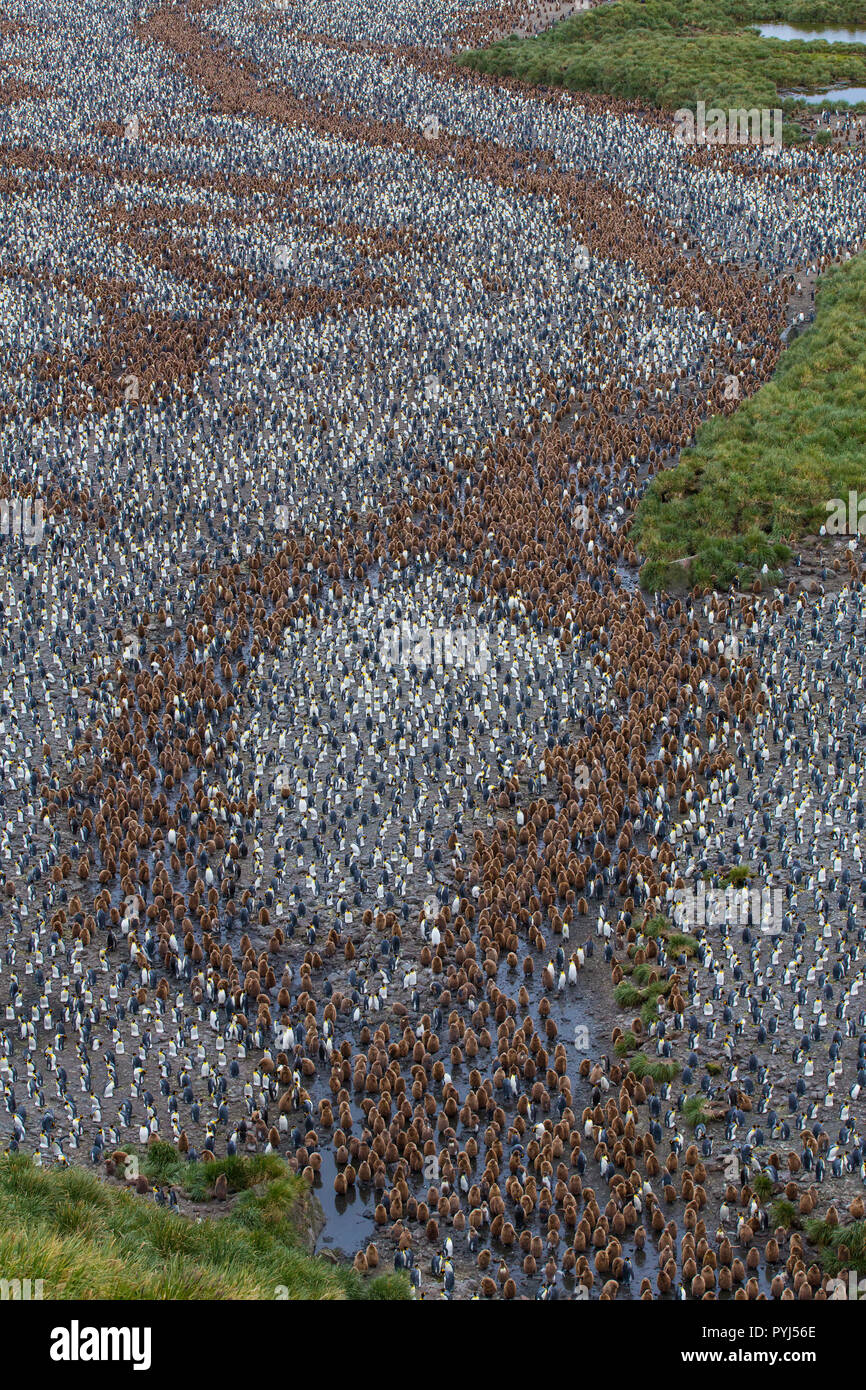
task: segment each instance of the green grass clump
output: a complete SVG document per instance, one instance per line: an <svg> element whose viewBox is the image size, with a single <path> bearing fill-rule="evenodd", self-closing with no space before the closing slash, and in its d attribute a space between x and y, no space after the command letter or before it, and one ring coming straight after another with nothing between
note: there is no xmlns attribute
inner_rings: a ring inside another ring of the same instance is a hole
<svg viewBox="0 0 866 1390"><path fill-rule="evenodd" d="M774 1184L772 1178L766 1172L761 1172L755 1178L753 1184L753 1188L757 1196L762 1203L767 1202L772 1195L774 1190Z"/></svg>
<svg viewBox="0 0 866 1390"><path fill-rule="evenodd" d="M783 145L800 145L808 142L808 135L799 123L795 122L783 122L782 129Z"/></svg>
<svg viewBox="0 0 866 1390"><path fill-rule="evenodd" d="M179 1185L191 1200L201 1202L209 1199L218 1176L225 1175L229 1194L240 1192L257 1184L282 1177L285 1172L285 1162L276 1154L259 1154L248 1156L234 1156L208 1162L189 1163L167 1142L159 1142L141 1151L140 1170L154 1185Z"/></svg>
<svg viewBox="0 0 866 1390"><path fill-rule="evenodd" d="M614 989L614 999L621 1008L634 1008L640 1006L640 1016L644 1026L648 1027L657 1014L657 999L670 991L671 981L659 979L642 987L638 987L630 980L620 981ZM635 978L641 970L640 966L635 968ZM649 971L642 977L647 978Z"/></svg>
<svg viewBox="0 0 866 1390"><path fill-rule="evenodd" d="M623 980L614 988L614 997L618 1005L623 1008L634 1007L641 1003L645 993L628 981Z"/></svg>
<svg viewBox="0 0 866 1390"><path fill-rule="evenodd" d="M866 493L866 252L823 276L816 297L816 321L783 355L775 377L728 417L714 416L699 428L695 446L682 454L678 466L654 477L638 508L633 536L646 561L640 575L643 588L653 590L707 583L719 587L751 580L765 563L773 576L790 551L790 544L828 524L830 499L848 500L849 492Z"/></svg>
<svg viewBox="0 0 866 1390"><path fill-rule="evenodd" d="M677 955L684 954L690 958L696 955L697 951L697 946L695 940L690 936L675 932L671 932L667 938L667 947L673 954Z"/></svg>
<svg viewBox="0 0 866 1390"><path fill-rule="evenodd" d="M486 48L462 53L457 62L488 74L515 77L534 85L557 86L651 103L667 109L694 108L700 99L709 107L781 107L790 114L804 107L795 97L782 99L781 92L825 89L837 84L866 85L866 56L862 45L764 39L751 26L763 21L783 20L799 28L813 29L866 21L865 0L717 0L620 0L568 18L538 36L522 39L512 36Z"/></svg>
<svg viewBox="0 0 866 1390"><path fill-rule="evenodd" d="M792 1202L784 1198L778 1198L774 1203L771 1209L771 1222L774 1227L783 1227L787 1229L798 1228L799 1220L797 1209Z"/></svg>
<svg viewBox="0 0 866 1390"><path fill-rule="evenodd" d="M834 1276L845 1270L852 1270L861 1276L866 1276L866 1221L853 1222L847 1225L835 1225L823 1220L814 1219L806 1222L804 1227L808 1240L814 1245L819 1247L824 1268L829 1275Z"/></svg>
<svg viewBox="0 0 866 1390"><path fill-rule="evenodd" d="M682 1112L685 1120L694 1130L700 1122L707 1122L704 1096L696 1095L688 1098L684 1101Z"/></svg>
<svg viewBox="0 0 866 1390"><path fill-rule="evenodd" d="M617 1040L614 1046L614 1049L617 1055L622 1057L637 1047L638 1041L634 1033L630 1031L621 1035Z"/></svg>
<svg viewBox="0 0 866 1390"><path fill-rule="evenodd" d="M830 1244L831 1238L838 1227L834 1224L822 1218L813 1218L806 1222L804 1228L808 1239L813 1245L821 1246Z"/></svg>
<svg viewBox="0 0 866 1390"><path fill-rule="evenodd" d="M641 1020L645 1027L649 1028L651 1024L658 1016L657 1002L659 997L667 995L671 988L671 982L667 980L658 980L643 991L645 997L641 1007L640 1014Z"/></svg>
<svg viewBox="0 0 866 1390"><path fill-rule="evenodd" d="M645 936L655 939L661 934L663 930L669 926L668 919L662 914L656 914L645 922L641 930Z"/></svg>
<svg viewBox="0 0 866 1390"><path fill-rule="evenodd" d="M308 1217L311 1195L306 1183L280 1159L263 1169L256 1159L237 1161L250 1167L240 1195L219 1219L197 1221L100 1179L95 1173L79 1168L37 1168L26 1155L0 1155L0 1265L6 1278L43 1279L45 1299L177 1300L198 1299L230 1300L275 1299L279 1288L290 1299L409 1298L412 1290L401 1274L365 1281L349 1267L330 1264L306 1253L300 1232ZM166 1152L147 1155L154 1169L168 1175L175 1172ZM255 1188L248 1181L256 1171Z"/></svg>
<svg viewBox="0 0 866 1390"><path fill-rule="evenodd" d="M630 1069L638 1080L642 1080L645 1076L649 1076L658 1084L673 1082L680 1073L681 1068L676 1063L659 1059L649 1059L642 1053L638 1051L629 1063Z"/></svg>
<svg viewBox="0 0 866 1390"><path fill-rule="evenodd" d="M731 867L721 878L721 883L723 887L731 886L739 888L745 886L753 875L753 872L749 866L740 864Z"/></svg>

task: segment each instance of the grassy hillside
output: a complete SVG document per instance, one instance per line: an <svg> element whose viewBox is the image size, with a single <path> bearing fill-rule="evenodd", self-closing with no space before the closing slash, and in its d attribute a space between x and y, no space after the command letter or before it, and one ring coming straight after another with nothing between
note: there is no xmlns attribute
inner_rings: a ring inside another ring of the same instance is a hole
<svg viewBox="0 0 866 1390"><path fill-rule="evenodd" d="M527 82L644 100L665 108L692 107L702 99L709 106L780 106L780 93L793 89L818 90L837 84L866 85L866 45L790 42L763 38L748 27L758 22L784 21L801 28L842 27L866 24L865 0L720 0L646 0L619 0L573 17L530 39L512 38L460 55L458 62L487 73L517 77Z"/></svg>
<svg viewBox="0 0 866 1390"><path fill-rule="evenodd" d="M42 1279L44 1299L184 1300L191 1299L274 1299L281 1285L290 1299L409 1298L409 1283L396 1273L364 1280L347 1266L335 1266L306 1253L301 1232L309 1220L309 1188L281 1159L233 1160L230 1164L190 1165L191 1194L206 1198L218 1173L227 1173L229 1192L245 1189L227 1205L219 1202L203 1221L157 1205L151 1196L142 1196L79 1167L38 1169L27 1155L0 1156L0 1268L5 1279ZM167 1171L166 1156L154 1160Z"/></svg>
<svg viewBox="0 0 866 1390"><path fill-rule="evenodd" d="M776 376L729 417L712 417L698 432L695 447L684 452L677 467L655 476L639 507L633 537L646 562L640 579L646 589L710 582L722 585L749 577L765 563L771 570L789 555L785 543L816 532L828 521L827 501L836 497L847 501L849 489L866 496L866 253L822 277L816 297L816 317L812 326L783 354ZM671 565L684 557L694 557L686 567Z"/></svg>

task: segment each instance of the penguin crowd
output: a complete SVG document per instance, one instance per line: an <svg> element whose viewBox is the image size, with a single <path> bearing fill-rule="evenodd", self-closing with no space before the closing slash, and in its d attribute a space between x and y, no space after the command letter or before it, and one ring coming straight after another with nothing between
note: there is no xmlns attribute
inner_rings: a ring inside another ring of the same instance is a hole
<svg viewBox="0 0 866 1390"><path fill-rule="evenodd" d="M328 1216L327 1237L363 1272L394 1263L421 1298L826 1298L826 1278L801 1226L813 1214L837 1224L864 1218L866 1048L866 791L861 767L866 593L857 537L831 541L776 586L643 595L630 531L642 490L712 415L730 413L774 374L788 328L810 320L816 276L861 249L866 228L863 144L695 150L676 143L669 118L629 102L533 89L457 67L451 51L554 19L565 7L479 6L469 0L316 1L6 0L0 85L0 500L39 509L40 525L0 539L0 1142L48 1164L87 1163L121 1180L120 1152L162 1140L193 1160L278 1152L311 1182ZM708 882L735 888L716 918L687 921L688 901ZM177 1206L177 1196L136 1179L142 1197Z"/></svg>

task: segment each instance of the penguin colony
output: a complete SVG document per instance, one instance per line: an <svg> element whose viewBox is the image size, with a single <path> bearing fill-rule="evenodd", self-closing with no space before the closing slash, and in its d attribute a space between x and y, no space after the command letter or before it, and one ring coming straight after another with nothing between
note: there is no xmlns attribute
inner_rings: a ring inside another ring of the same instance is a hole
<svg viewBox="0 0 866 1390"><path fill-rule="evenodd" d="M453 68L447 53L533 19L530 11L447 0L274 4L8 0L3 13L0 496L45 508L38 544L3 535L0 583L0 1132L5 1147L121 1173L117 1150L162 1139L193 1159L277 1151L310 1180L329 1214L328 1238L366 1271L393 1262L425 1297L822 1298L826 1284L802 1232L774 1226L755 1185L762 1173L799 1216L863 1217L864 953L864 576L854 538L776 589L644 598L629 529L645 481L674 460L706 416L735 408L723 386L732 373L744 399L774 372L787 317L808 317L816 274L861 246L866 222L862 150L687 150L664 118L617 101L536 92ZM707 878L741 866L784 897L780 923L731 913L693 928L691 943L644 929ZM403 626L481 633L489 663L385 662L383 635ZM658 988L649 1016L617 1008L612 990L633 977ZM665 1084L634 1071L635 1048L676 1071Z"/></svg>

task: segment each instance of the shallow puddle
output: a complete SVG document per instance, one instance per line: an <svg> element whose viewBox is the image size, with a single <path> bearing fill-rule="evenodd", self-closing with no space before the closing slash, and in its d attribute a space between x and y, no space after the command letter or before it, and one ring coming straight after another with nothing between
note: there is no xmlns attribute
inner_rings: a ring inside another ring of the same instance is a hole
<svg viewBox="0 0 866 1390"><path fill-rule="evenodd" d="M849 87L845 88L827 89L821 92L807 94L793 92L781 94L785 96L796 97L804 103L811 105L819 105L826 101L831 101L840 105L851 105L862 102L866 102L866 87Z"/></svg>
<svg viewBox="0 0 866 1390"><path fill-rule="evenodd" d="M834 28L815 30L800 29L784 23L767 23L753 26L764 38L774 38L784 41L807 41L811 42L822 41L830 43L849 43L866 44L866 29L856 29Z"/></svg>

